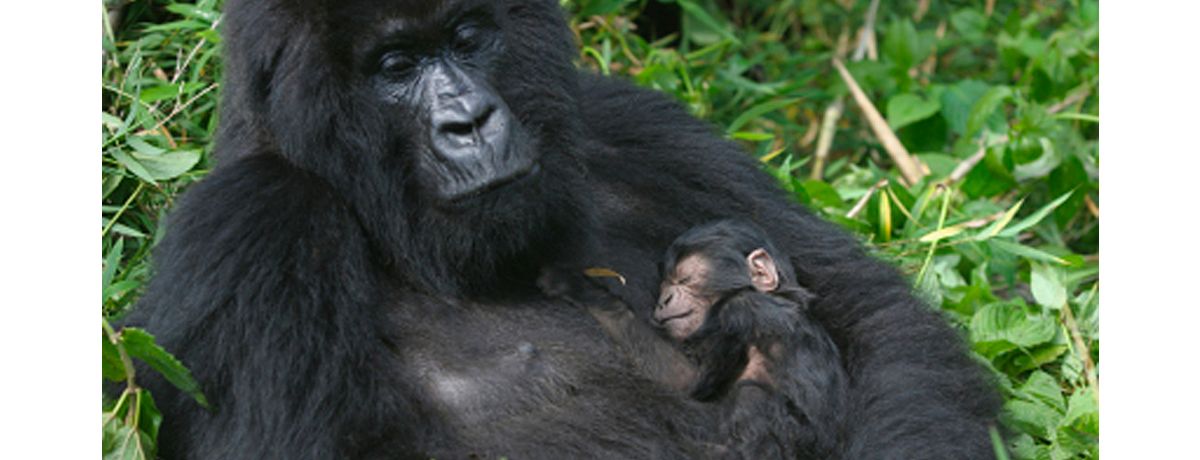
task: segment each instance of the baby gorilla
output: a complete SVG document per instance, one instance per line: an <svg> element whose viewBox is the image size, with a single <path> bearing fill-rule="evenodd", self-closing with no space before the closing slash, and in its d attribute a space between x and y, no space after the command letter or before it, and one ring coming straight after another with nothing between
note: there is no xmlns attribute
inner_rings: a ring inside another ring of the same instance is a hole
<svg viewBox="0 0 1200 460"><path fill-rule="evenodd" d="M561 296L587 308L644 373L665 384L688 392L697 400L723 404L727 411L721 426L722 438L728 440L720 456L751 458L834 458L848 380L837 348L825 330L808 316L807 307L813 296L798 285L790 261L780 255L762 231L750 223L728 220L693 227L670 244L664 261L662 289L653 316L654 326L637 319L626 305L609 292L579 276L547 271L540 283L548 295Z"/></svg>

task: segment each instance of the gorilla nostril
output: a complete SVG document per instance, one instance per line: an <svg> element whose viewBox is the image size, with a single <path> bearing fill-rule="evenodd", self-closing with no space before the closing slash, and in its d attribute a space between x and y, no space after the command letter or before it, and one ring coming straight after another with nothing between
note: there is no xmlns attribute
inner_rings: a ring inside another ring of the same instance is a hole
<svg viewBox="0 0 1200 460"><path fill-rule="evenodd" d="M448 122L441 125L439 131L444 134L454 136L471 136L475 131L476 127L477 126L471 123L453 122Z"/></svg>
<svg viewBox="0 0 1200 460"><path fill-rule="evenodd" d="M480 127L485 126L492 116L496 109L495 106L489 105L484 109L481 113L474 121L476 127Z"/></svg>

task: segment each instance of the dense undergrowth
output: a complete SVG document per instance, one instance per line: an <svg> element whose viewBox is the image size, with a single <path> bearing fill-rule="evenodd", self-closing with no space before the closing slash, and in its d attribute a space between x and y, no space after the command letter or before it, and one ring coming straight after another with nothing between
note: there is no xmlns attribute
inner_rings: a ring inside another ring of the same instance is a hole
<svg viewBox="0 0 1200 460"><path fill-rule="evenodd" d="M1005 397L1003 442L1014 459L1098 458L1099 273L1098 6L1095 0L944 1L766 0L577 0L564 2L581 45L579 65L667 92L745 147L799 201L861 237L878 255L899 265L920 292L968 337L981 362L993 371ZM140 331L112 331L107 322L133 304L150 273L149 253L162 234L158 223L177 195L209 171L220 76L220 2L108 1L108 7L124 7L104 37L102 140L104 376L118 382L136 382L129 360L143 359L204 402L186 371ZM105 404L105 453L117 459L152 455L160 417L148 394L131 385L125 396Z"/></svg>

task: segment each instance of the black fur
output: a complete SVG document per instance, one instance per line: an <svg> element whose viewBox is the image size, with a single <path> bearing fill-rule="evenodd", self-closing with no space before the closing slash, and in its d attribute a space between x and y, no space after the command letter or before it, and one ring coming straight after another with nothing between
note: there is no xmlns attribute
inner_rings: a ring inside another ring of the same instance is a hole
<svg viewBox="0 0 1200 460"><path fill-rule="evenodd" d="M838 458L848 381L838 349L824 328L809 317L808 308L814 296L796 283L792 266L756 226L745 222L725 220L693 227L668 247L663 266L663 277L689 276L697 289L714 297L700 326L677 345L661 331L625 312L630 309L594 280L588 280L577 270L547 269L538 281L546 295L563 298L591 312L614 340L634 358L646 375L671 387L685 390L696 400L719 404L723 413L717 433L726 458L790 458L823 459ZM759 292L752 282L746 257L762 248L775 260L779 283L771 292ZM711 268L705 273L679 274L678 262L692 256L700 256ZM747 375L751 346L766 360L753 374ZM677 347L679 353L663 352L663 348Z"/></svg>
<svg viewBox="0 0 1200 460"><path fill-rule="evenodd" d="M587 314L541 297L533 281L542 266L570 261L615 268L635 282L617 293L630 305L652 305L658 281L654 262L674 237L697 222L730 217L756 221L792 260L800 282L821 296L812 311L841 349L851 380L843 453L849 458L982 458L991 454L986 428L995 421L996 399L959 338L938 315L913 297L905 281L891 268L867 256L852 238L790 202L747 155L662 95L574 70L572 37L555 0L409 1L230 0L225 17L226 72L217 168L180 200L167 223L167 235L156 253L156 276L126 324L145 327L191 368L215 409L208 413L149 372L139 374L165 414L160 441L163 458L459 458L471 455L517 458L694 458L706 455L715 417L708 409L642 376ZM460 12L490 4L505 45L495 60L478 69L513 111L541 158L542 174L451 210L435 206L427 197L428 178L414 173L414 155L424 143L419 111L386 110L355 59L357 46L370 45L381 19Z"/></svg>

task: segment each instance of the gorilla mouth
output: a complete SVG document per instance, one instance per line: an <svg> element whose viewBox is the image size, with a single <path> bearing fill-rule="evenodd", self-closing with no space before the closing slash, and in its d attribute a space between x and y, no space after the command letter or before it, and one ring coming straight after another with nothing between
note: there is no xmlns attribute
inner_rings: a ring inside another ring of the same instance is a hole
<svg viewBox="0 0 1200 460"><path fill-rule="evenodd" d="M542 168L537 161L527 161L506 173L497 174L488 179L455 190L445 195L444 199L450 203L461 203L520 182L537 175Z"/></svg>

